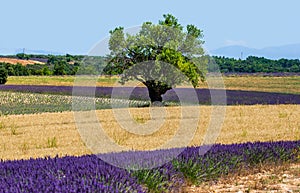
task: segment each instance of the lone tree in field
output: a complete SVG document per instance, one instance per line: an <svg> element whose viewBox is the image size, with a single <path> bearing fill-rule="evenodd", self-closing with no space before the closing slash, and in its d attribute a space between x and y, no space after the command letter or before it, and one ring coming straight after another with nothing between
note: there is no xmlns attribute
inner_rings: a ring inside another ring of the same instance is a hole
<svg viewBox="0 0 300 193"><path fill-rule="evenodd" d="M202 41L203 36L202 31L193 25L187 25L185 30L174 16L169 14L163 15L164 19L157 24L149 22L143 23L139 32L135 35L125 34L123 27L118 27L110 32L109 46L110 52L108 59L108 63L103 72L110 74L121 74L121 78L120 82L124 84L128 80L137 80L141 82L147 87L149 94L152 103L157 101L162 103L162 95L179 84L185 82L189 82L195 87L199 84L200 80L204 81L207 68L204 55L204 51L202 47L204 41Z"/></svg>
<svg viewBox="0 0 300 193"><path fill-rule="evenodd" d="M7 81L8 73L6 69L6 68L0 66L0 84L5 84Z"/></svg>

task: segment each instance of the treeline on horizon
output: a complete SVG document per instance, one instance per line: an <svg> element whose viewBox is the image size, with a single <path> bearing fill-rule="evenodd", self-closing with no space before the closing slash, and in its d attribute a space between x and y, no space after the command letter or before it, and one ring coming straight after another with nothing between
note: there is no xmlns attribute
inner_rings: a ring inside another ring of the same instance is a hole
<svg viewBox="0 0 300 193"><path fill-rule="evenodd" d="M64 75L87 74L97 74L102 71L104 62L104 57L92 56L94 57L89 57L81 55L72 55L68 54L64 55L43 55L21 54L5 56L0 56L0 58L7 58L38 61L36 64L29 64L25 65L17 64L13 64L0 62L0 67L3 66L7 71L9 76L24 76L37 75L44 76L42 75L48 76L52 75L57 76ZM45 64L39 64L38 62L41 62ZM86 65L82 65L83 62Z"/></svg>
<svg viewBox="0 0 300 193"><path fill-rule="evenodd" d="M6 68L9 76L18 76L41 75L49 76L50 75L64 75L87 74L99 74L116 75L120 73L117 69L108 69L105 65L105 57L97 56L69 55L71 54L61 55L40 55L20 54L9 56L0 56L0 57L39 61L45 64L32 64L24 65L18 64L0 63L0 67ZM221 73L279 73L277 72L286 73L300 73L300 59L285 59L273 60L262 57L250 56L244 60L224 57L217 56L213 56L209 58L211 62L214 62L218 65L208 65L208 72L216 72L218 67Z"/></svg>
<svg viewBox="0 0 300 193"><path fill-rule="evenodd" d="M298 59L284 59L284 58L277 60L273 60L262 57L250 56L245 59L245 60L223 57L213 56L213 58L215 62L219 67L220 71L223 73L276 73L280 72L289 73L299 73L300 71L300 60ZM208 69L208 71L212 71L216 69Z"/></svg>

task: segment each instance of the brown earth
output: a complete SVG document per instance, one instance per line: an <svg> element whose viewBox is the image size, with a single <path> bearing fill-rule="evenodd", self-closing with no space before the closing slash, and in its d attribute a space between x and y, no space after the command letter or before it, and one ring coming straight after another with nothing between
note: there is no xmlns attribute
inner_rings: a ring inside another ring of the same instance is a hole
<svg viewBox="0 0 300 193"><path fill-rule="evenodd" d="M3 63L16 64L26 65L31 64L45 64L43 63L38 61L30 60L15 59L13 58L0 58L0 63Z"/></svg>
<svg viewBox="0 0 300 193"><path fill-rule="evenodd" d="M252 168L252 170L242 170L238 173L228 175L220 178L216 181L214 181L203 183L197 187L195 186L187 186L183 188L182 192L196 193L287 193L300 192L300 162L296 163L279 165L266 165L258 167Z"/></svg>

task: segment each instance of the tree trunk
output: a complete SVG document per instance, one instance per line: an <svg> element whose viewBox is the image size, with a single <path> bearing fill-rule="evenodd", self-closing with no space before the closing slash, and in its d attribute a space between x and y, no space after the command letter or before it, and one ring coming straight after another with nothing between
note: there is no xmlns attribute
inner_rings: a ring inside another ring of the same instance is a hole
<svg viewBox="0 0 300 193"><path fill-rule="evenodd" d="M162 98L161 94L162 95L158 88L147 87L148 89L150 99L152 104L155 102L160 102L160 103L162 102Z"/></svg>
<svg viewBox="0 0 300 193"><path fill-rule="evenodd" d="M151 102L152 105L156 105L161 106L162 104L162 95L166 93L167 91L171 89L172 88L162 82L153 80L149 80L151 81L146 81L142 83L147 87L149 94L149 95Z"/></svg>

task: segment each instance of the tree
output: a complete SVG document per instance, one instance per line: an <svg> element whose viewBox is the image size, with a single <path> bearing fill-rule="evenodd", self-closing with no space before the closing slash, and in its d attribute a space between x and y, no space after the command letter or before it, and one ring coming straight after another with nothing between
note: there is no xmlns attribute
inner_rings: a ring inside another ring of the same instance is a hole
<svg viewBox="0 0 300 193"><path fill-rule="evenodd" d="M194 87L198 86L199 82L205 80L206 68L206 57L204 57L204 51L202 47L204 41L202 41L203 36L202 31L193 25L187 25L185 30L174 16L168 14L162 16L165 18L157 24L149 22L144 22L141 27L140 31L136 35L124 34L124 27L118 27L110 32L109 47L110 53L108 56L108 63L104 71L111 74L115 72L122 74L120 82L124 84L127 81L136 79L141 82L147 87L152 104L157 101L162 103L162 95L169 90L186 81L190 82Z"/></svg>
<svg viewBox="0 0 300 193"><path fill-rule="evenodd" d="M19 59L24 59L29 60L30 56L24 53L20 53L16 54L16 57Z"/></svg>
<svg viewBox="0 0 300 193"><path fill-rule="evenodd" d="M66 72L66 66L68 65L67 62L63 61L57 61L59 62L55 62L53 72L54 75L64 75L68 74Z"/></svg>
<svg viewBox="0 0 300 193"><path fill-rule="evenodd" d="M0 84L5 84L7 81L8 74L7 70L3 67L0 67Z"/></svg>

